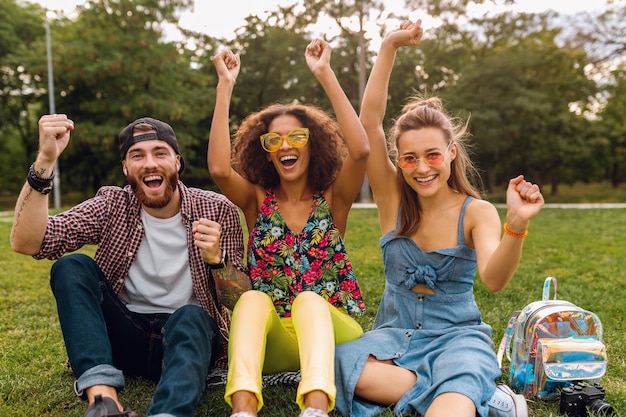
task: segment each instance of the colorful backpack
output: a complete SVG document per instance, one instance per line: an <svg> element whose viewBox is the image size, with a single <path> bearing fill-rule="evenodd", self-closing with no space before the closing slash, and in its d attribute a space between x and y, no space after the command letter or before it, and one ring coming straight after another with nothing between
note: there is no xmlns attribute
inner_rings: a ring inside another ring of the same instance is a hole
<svg viewBox="0 0 626 417"><path fill-rule="evenodd" d="M606 349L602 341L602 325L597 315L570 302L556 299L557 279L549 276L544 282L542 300L530 303L520 311L513 312L497 353L498 362L502 370L502 360L505 352L509 362L508 383L514 390L527 396L535 396L541 399L550 400L559 398L561 388L577 381L597 382L606 373L607 361ZM554 298L550 299L550 285L554 284Z"/></svg>

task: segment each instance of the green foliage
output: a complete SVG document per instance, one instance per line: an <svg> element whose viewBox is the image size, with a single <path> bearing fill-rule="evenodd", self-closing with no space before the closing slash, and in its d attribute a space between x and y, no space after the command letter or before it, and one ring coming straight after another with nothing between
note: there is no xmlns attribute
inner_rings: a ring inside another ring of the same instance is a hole
<svg viewBox="0 0 626 417"><path fill-rule="evenodd" d="M626 110L626 65L620 64L612 73L612 82L607 89L609 95L606 107L600 114L602 122L599 128L598 140L601 140L607 152L603 159L608 162L607 169L612 184L616 186L621 182L626 181L626 173L624 169L626 165L626 120L624 117Z"/></svg>
<svg viewBox="0 0 626 417"><path fill-rule="evenodd" d="M71 144L62 156L62 166L68 186L83 190L94 190L102 184L121 184L123 180L120 169L110 169L119 165L117 134L127 124L138 117L149 116L166 121L172 125L176 133L189 169L182 174L189 185L207 185L209 178L206 168L200 171L193 168L206 166L206 148L194 146L199 142L206 144L206 132L198 126L199 115L209 114L209 107L199 73L191 68L188 54L178 49L176 44L164 41L164 24L176 22L176 12L193 4L187 0L160 2L144 0L134 1L89 2L75 21L54 33L57 107L69 114L76 124Z"/></svg>
<svg viewBox="0 0 626 417"><path fill-rule="evenodd" d="M491 293L476 279L475 294L484 321L492 325L494 342L499 343L511 312L541 297L541 286L546 276L555 276L558 280L558 296L596 312L602 321L609 358L608 374L601 380L606 390L606 398L618 412L626 409L626 384L623 379L626 369L626 330L623 318L625 314L626 277L623 270L623 249L626 245L626 209L561 209L545 208L532 222L520 265L510 284L498 293ZM84 415L85 405L72 392L73 376L64 366L66 356L53 300L48 283L50 261L35 261L29 257L13 253L7 244L12 215L6 214L0 217L0 268L3 272L0 281L0 361L0 415L8 417L30 415L77 417ZM353 209L350 215L346 238L346 243L368 307L368 315L357 318L365 330L370 329L384 286L384 277L380 250L377 211L373 209ZM295 387L269 387L263 391L265 404L259 416L284 417L297 414L298 409L294 402ZM154 390L153 383L131 377L120 397L123 403L143 415ZM230 411L223 399L224 386L209 387L196 416L229 415ZM532 416L539 417L558 416L558 403L533 400L528 402ZM93 246L81 251L93 255ZM381 416L392 417L394 413L387 411ZM340 417L334 411L331 417Z"/></svg>
<svg viewBox="0 0 626 417"><path fill-rule="evenodd" d="M21 5L11 0L0 0L0 14L2 18L0 25L0 138L0 193L10 192L17 193L21 186L23 176L28 166L27 154L33 149L28 146L27 138L36 135L36 125L32 124L30 112L39 108L43 93L40 80L33 73L25 58L32 49L40 45L44 35L43 12L39 6L32 4Z"/></svg>
<svg viewBox="0 0 626 417"><path fill-rule="evenodd" d="M570 185L565 185L559 186L559 195L553 196L553 191L550 186L543 187L542 190L547 204L592 204L597 203L620 204L626 203L626 186L624 183L617 188L613 187L609 182L593 183L576 182ZM503 186L488 195L488 199L495 203L505 203L505 196L506 188Z"/></svg>
<svg viewBox="0 0 626 417"><path fill-rule="evenodd" d="M547 16L524 15L520 16L504 14L492 19L476 19L488 40L475 49L472 57L460 66L460 80L443 93L451 101L451 107L471 115L471 128L475 141L479 165L485 172L488 189L521 172L537 183L572 182L580 178L566 168L572 166L572 156L584 147L582 137L575 135L575 126L581 126L571 108L574 103L582 103L593 91L591 81L584 75L581 51L564 49L557 46L555 39L559 32L548 28ZM504 159L508 160L507 164L497 163Z"/></svg>
<svg viewBox="0 0 626 417"><path fill-rule="evenodd" d="M192 7L193 0L90 0L79 7L77 17L57 16L49 20L56 112L68 114L76 123L71 143L59 161L64 190L88 196L103 184L124 184L117 151L117 133L129 122L146 114L170 122L178 134L187 168L182 177L188 185L216 189L206 167L207 140L214 103L216 79L211 58L224 45L241 54L242 68L232 100L231 122L233 131L249 113L274 102L297 100L331 110L327 98L304 63L304 48L313 36L323 36L334 46L332 64L345 91L357 110L366 76L376 53L371 49L376 34L362 32L366 24L377 23L381 35L395 27L398 21L380 1L346 0L330 2L307 0L248 17L233 40L217 39L205 34L183 31L182 39L168 40L166 27L177 24L179 13ZM390 85L387 126L411 94L438 95L446 100L451 113L470 117L474 154L490 191L520 171L540 184L550 184L556 197L560 185L583 181L610 181L616 188L625 178L626 147L622 114L623 69L616 70L610 79L599 77L608 59L619 58L625 42L618 26L626 9L618 2L599 15L589 15L579 21L558 20L554 12L538 15L506 12L496 15L474 17L467 15L468 0L406 1L408 10L426 9L425 18L436 17L441 24L427 30L420 48L399 51ZM10 0L0 0L0 10L5 18L0 26L0 133L6 140L0 141L0 192L17 193L23 174L37 152L37 119L48 110L46 45L43 8ZM323 17L332 19L336 27L320 34L314 25ZM598 113L598 104L607 99L604 113ZM601 118L584 118L595 113Z"/></svg>

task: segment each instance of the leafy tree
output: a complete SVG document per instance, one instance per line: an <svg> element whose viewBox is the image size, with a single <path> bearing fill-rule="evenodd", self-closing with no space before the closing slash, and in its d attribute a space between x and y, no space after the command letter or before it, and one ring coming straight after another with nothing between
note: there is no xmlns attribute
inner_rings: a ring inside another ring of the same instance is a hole
<svg viewBox="0 0 626 417"><path fill-rule="evenodd" d="M304 11L297 6L280 7L264 16L251 15L246 18L246 25L238 29L236 41L223 41L224 45L241 54L242 68L235 88L231 110L233 128L251 112L275 102L297 101L318 106L328 111L333 110L321 87L309 70L304 59L305 48L315 35L311 31L311 26L320 12L318 5L313 4ZM333 44L332 65L346 93L356 107L358 103L358 77L356 40L349 36L342 36L341 33L337 36L326 39ZM215 72L209 55L205 55L199 60L204 72Z"/></svg>
<svg viewBox="0 0 626 417"><path fill-rule="evenodd" d="M264 18L252 15L246 19L246 26L239 29L237 39L229 46L240 53L242 65L236 88L237 100L232 107L232 112L240 122L250 113L273 103L297 100L305 103L311 86L315 84L315 79L308 69L304 57L305 48L310 41L306 28L309 21L301 19L293 5L289 7L281 7Z"/></svg>
<svg viewBox="0 0 626 417"><path fill-rule="evenodd" d="M608 176L613 187L617 188L620 183L626 180L626 172L623 171L626 164L626 119L624 116L626 113L626 65L622 64L613 71L613 83L606 87L609 94L606 106L600 114L600 119L596 124L599 130L603 135L608 151L601 160L608 161L609 172Z"/></svg>
<svg viewBox="0 0 626 417"><path fill-rule="evenodd" d="M582 137L574 128L577 115L572 110L572 106L584 110L589 96L593 94L593 84L584 74L585 54L579 50L567 50L559 47L555 41L558 30L548 28L548 15L511 15L506 13L494 18L480 18L479 22L484 29L487 41L462 68L460 80L447 92L447 96L460 108L472 115L471 127L478 145L480 166L485 170L487 183L490 188L521 172L538 182L551 182L553 195L557 192L559 182L573 182L575 178L569 169L573 156L582 148Z"/></svg>
<svg viewBox="0 0 626 417"><path fill-rule="evenodd" d="M352 0L354 1L336 0L331 2L316 0L312 0L310 7L314 9L319 8L320 13L328 16L334 20L336 25L339 29L339 34L333 39L326 39L338 45L342 53L334 55L339 55L340 59L334 59L336 67L340 69L338 76L342 83L347 96L351 99L356 110L359 111L368 73L368 62L372 56L372 52L369 47L370 42L366 37L366 24L371 21L376 22L384 33L385 21L394 15L385 11L385 7L382 1ZM358 200L364 203L372 203L372 197L368 179L365 177Z"/></svg>
<svg viewBox="0 0 626 417"><path fill-rule="evenodd" d="M35 149L32 139L37 137L37 126L30 117L32 109L41 107L45 98L44 79L31 73L29 65L23 58L33 50L39 51L38 59L45 61L43 9L33 4L22 5L13 0L0 0L0 15L4 16L0 22L0 133L3 139L0 143L0 192L17 193L24 182L28 161Z"/></svg>
<svg viewBox="0 0 626 417"><path fill-rule="evenodd" d="M177 132L187 167L182 177L187 184L214 189L206 165L207 138L213 110L216 78L211 57L224 45L242 55L242 69L233 97L231 120L233 130L250 112L274 102L296 100L331 110L324 93L307 67L303 56L306 44L316 35L313 25L322 18L334 21L336 28L322 34L333 46L333 68L357 111L365 81L374 54L364 25L377 22L382 36L403 17L391 15L380 1L348 0L308 0L259 15L249 16L232 41L182 29L182 40L167 41L165 25L177 25L178 13L193 6L193 0L88 0L73 21L59 15L51 22L56 108L76 120L77 129L59 164L64 187L90 195L100 184L125 182L118 167L117 135L122 127L135 118L148 115L170 122ZM589 63L604 71L621 56L619 24L624 8L617 3L610 13L589 17L589 24L616 36L602 38L600 31L577 31L578 38L559 28L556 14L534 15L506 13L496 16L468 16L469 0L407 0L409 10L421 8L441 23L426 32L420 48L399 51L390 85L387 126L411 94L436 94L445 99L451 112L470 116L475 155L490 190L520 171L538 182L552 183L553 194L562 182L611 178L614 184L621 182L624 157L621 93L623 76L616 71L602 96L585 73ZM0 24L0 67L2 81L0 131L4 136L0 168L8 179L6 166L23 161L25 166L37 148L37 120L47 107L44 11L37 6L21 6L13 0L0 0L0 12L11 17ZM0 190L19 187L23 181L23 170L12 170L15 179L0 183ZM590 97L606 107L598 121L585 119L596 110L590 109ZM511 4L513 0L499 0L498 4ZM588 45L604 45L592 51Z"/></svg>
<svg viewBox="0 0 626 417"><path fill-rule="evenodd" d="M80 8L78 18L53 32L55 80L58 112L67 113L77 124L72 136L72 144L65 152L60 162L64 183L73 188L81 190L87 195L104 183L123 183L121 169L114 169L119 163L117 135L124 126L138 117L150 116L169 122L176 132L187 167L183 174L186 184L206 186L209 182L205 152L195 153L198 143L206 144L206 132L197 124L208 111L206 84L201 81L200 74L190 65L191 53L175 43L164 41L164 24L177 22L176 13L192 5L192 0L170 0L166 1L148 0L110 0L106 1L90 1Z"/></svg>
<svg viewBox="0 0 626 417"><path fill-rule="evenodd" d="M584 12L568 20L568 23L572 25L574 29L566 35L567 42L587 51L590 62L596 65L601 65L609 63L613 61L622 59L626 51L626 33L623 22L626 20L626 3L622 0L618 0L611 3L609 7L598 14L597 12Z"/></svg>
<svg viewBox="0 0 626 417"><path fill-rule="evenodd" d="M424 73L420 90L433 92L449 100L451 108L471 117L471 130L474 137L476 158L484 172L483 176L489 191L512 175L522 172L538 182L552 183L552 193L557 194L559 182L572 182L580 179L579 161L588 153L587 142L593 136L587 130L592 125L581 116L589 114L591 99L595 93L595 84L584 71L589 58L584 49L571 42L566 46L559 44L564 37L556 12L537 15L506 12L494 17L486 16L471 17L467 14L468 0L407 0L407 6L414 8L423 7L429 14L441 20L441 25L422 43L425 59L418 69ZM601 172L605 168L596 163L595 172ZM505 0L497 3L510 5L515 2Z"/></svg>

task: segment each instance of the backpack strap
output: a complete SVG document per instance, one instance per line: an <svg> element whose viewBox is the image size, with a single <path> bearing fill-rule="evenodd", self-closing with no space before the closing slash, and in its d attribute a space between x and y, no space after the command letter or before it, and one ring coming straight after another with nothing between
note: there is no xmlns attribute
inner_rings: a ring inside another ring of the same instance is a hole
<svg viewBox="0 0 626 417"><path fill-rule="evenodd" d="M507 327L498 348L497 357L498 364L500 369L502 369L502 362L505 351L508 360L510 361L511 357L511 343L515 329L514 329L517 318L522 311L516 311L512 313L512 314L508 322Z"/></svg>
<svg viewBox="0 0 626 417"><path fill-rule="evenodd" d="M550 298L550 284L552 283L554 287L554 294L553 299L556 300L557 298L557 279L554 277L547 277L544 282L543 286L542 299L543 301L551 299Z"/></svg>

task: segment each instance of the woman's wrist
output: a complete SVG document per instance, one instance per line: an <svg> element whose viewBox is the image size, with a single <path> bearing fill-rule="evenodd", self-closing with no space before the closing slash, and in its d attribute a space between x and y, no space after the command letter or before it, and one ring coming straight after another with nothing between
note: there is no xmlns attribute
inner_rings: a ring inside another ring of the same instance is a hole
<svg viewBox="0 0 626 417"><path fill-rule="evenodd" d="M506 221L503 225L503 229L504 233L512 237L517 238L524 238L528 236L528 230L527 228L521 229L514 228L513 230L510 229L507 222Z"/></svg>

